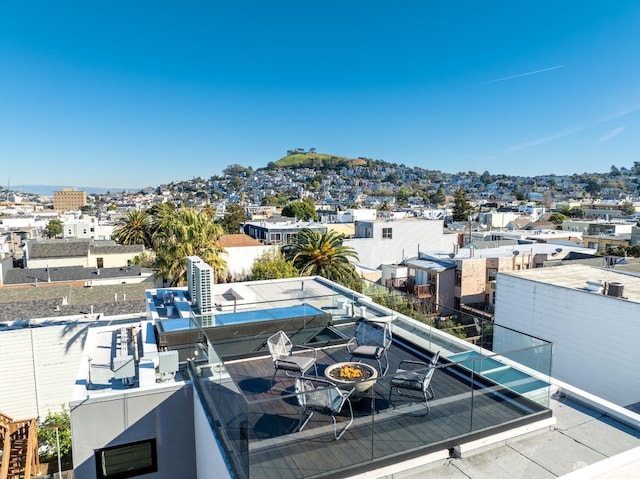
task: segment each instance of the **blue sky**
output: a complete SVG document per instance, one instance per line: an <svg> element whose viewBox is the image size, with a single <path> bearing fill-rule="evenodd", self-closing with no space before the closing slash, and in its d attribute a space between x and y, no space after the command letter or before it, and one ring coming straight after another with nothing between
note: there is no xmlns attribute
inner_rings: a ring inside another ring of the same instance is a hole
<svg viewBox="0 0 640 479"><path fill-rule="evenodd" d="M596 1L402 1L398 2L313 0L149 2L113 1L108 2L1 0L0 5L0 183L134 188L218 174L225 166L236 163L257 168L283 157L288 149L314 147L319 152L355 157L361 156L453 173L469 170L521 175L609 172L611 165L631 167L640 155L640 4L636 0Z"/></svg>

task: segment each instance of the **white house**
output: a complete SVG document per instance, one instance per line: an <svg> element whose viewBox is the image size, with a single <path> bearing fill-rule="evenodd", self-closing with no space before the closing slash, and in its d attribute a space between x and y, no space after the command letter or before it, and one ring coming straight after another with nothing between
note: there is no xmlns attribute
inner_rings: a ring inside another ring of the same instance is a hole
<svg viewBox="0 0 640 479"><path fill-rule="evenodd" d="M582 265L571 265L510 272L500 272L497 276L495 323L547 340L554 344L552 372L554 377L622 406L640 402L640 338L640 278L610 269L605 269Z"/></svg>
<svg viewBox="0 0 640 479"><path fill-rule="evenodd" d="M359 257L359 263L370 268L378 268L383 264L390 264L399 263L408 258L417 256L419 251L434 250L452 251L457 243L457 234L444 234L443 221L408 219L393 221L358 221L355 225L355 237L343 241L344 245L354 248Z"/></svg>

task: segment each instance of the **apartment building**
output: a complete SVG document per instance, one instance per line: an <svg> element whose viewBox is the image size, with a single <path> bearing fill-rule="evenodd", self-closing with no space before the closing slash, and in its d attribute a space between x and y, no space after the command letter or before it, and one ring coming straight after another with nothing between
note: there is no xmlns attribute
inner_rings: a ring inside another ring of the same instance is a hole
<svg viewBox="0 0 640 479"><path fill-rule="evenodd" d="M63 188L63 191L54 191L53 197L54 205L54 210L61 211L79 210L81 206L87 205L86 192L73 189L74 188Z"/></svg>
<svg viewBox="0 0 640 479"><path fill-rule="evenodd" d="M397 264L408 258L416 257L420 251L429 251L438 250L453 251L458 242L458 233L444 233L444 222L440 220L410 219L395 220L359 221L355 222L355 233L353 238L348 238L343 241L344 245L352 247L358 254L358 263L370 268L379 268L384 264Z"/></svg>

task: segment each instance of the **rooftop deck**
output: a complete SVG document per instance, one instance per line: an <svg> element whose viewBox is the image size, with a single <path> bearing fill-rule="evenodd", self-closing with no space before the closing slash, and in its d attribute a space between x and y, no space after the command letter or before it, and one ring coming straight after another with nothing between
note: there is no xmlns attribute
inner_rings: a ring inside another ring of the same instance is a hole
<svg viewBox="0 0 640 479"><path fill-rule="evenodd" d="M473 368L466 368L442 358L431 383L436 397L429 402L431 409L429 415L424 405L395 394L389 399L389 379L402 359L428 360L432 353L425 351L413 351L396 341L389 350L390 368L386 376L378 379L368 396L353 402L354 423L339 441L334 441L330 416L316 413L303 431L298 431L301 408L293 391L293 380L279 373L275 387L271 387L271 377L274 371L271 359L264 356L224 362L225 373L212 380L202 382L219 411L229 442L249 478L265 478L277 475L282 478L317 477L342 477L430 453L448 454L448 450L463 443L536 422L543 422L552 416L550 410L513 392L505 387L484 379L473 373ZM350 360L344 344L326 346L318 350L318 375L322 376L327 365ZM348 407L338 417L339 424L348 420Z"/></svg>

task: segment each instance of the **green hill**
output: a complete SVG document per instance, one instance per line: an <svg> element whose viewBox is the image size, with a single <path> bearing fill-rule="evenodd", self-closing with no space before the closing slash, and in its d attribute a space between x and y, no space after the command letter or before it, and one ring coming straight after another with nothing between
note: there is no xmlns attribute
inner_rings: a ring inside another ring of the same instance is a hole
<svg viewBox="0 0 640 479"><path fill-rule="evenodd" d="M284 157L273 163L273 166L280 168L299 168L304 167L317 168L334 168L340 166L349 166L357 164L366 164L366 161L362 159L351 159L346 157L320 153L307 153L295 152Z"/></svg>

